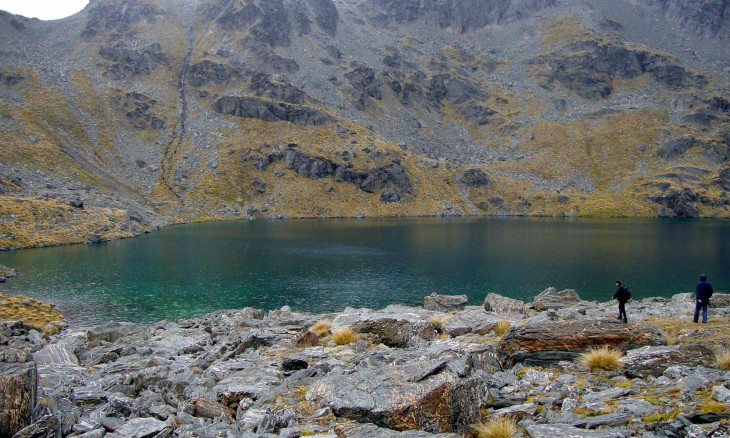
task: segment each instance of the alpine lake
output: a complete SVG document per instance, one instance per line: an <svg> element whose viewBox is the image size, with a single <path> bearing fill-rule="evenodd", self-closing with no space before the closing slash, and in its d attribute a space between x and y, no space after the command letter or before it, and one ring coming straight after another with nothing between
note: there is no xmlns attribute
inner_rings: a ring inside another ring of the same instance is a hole
<svg viewBox="0 0 730 438"><path fill-rule="evenodd" d="M131 239L94 244L0 252L0 264L16 269L19 276L0 286L2 293L24 295L54 303L74 326L113 321L150 322L165 319L196 317L218 310L252 307L270 310L287 305L296 310L331 313L349 307L381 308L390 304L420 305L431 292L449 295L468 295L470 305L480 305L489 291L528 302L546 288L575 289L584 300L609 301L617 278L631 288L634 299L693 291L699 274L706 273L717 292L726 292L730 286L730 221L709 219L563 219L529 218L401 218L393 219L258 220L180 225Z"/></svg>

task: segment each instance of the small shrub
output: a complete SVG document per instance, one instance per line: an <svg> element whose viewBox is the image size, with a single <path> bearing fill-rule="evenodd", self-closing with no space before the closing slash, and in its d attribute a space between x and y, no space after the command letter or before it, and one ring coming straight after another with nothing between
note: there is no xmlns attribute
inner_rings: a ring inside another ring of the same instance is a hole
<svg viewBox="0 0 730 438"><path fill-rule="evenodd" d="M484 422L479 423L474 426L474 438L511 438L517 431L517 427L513 418L509 417L501 417L497 418L494 418Z"/></svg>
<svg viewBox="0 0 730 438"><path fill-rule="evenodd" d="M716 358L716 362L719 368L723 370L730 370L730 350L724 350L718 354Z"/></svg>
<svg viewBox="0 0 730 438"><path fill-rule="evenodd" d="M338 345L345 345L359 340L358 334L348 327L337 331L332 334L332 340Z"/></svg>
<svg viewBox="0 0 730 438"><path fill-rule="evenodd" d="M599 369L608 370L613 370L617 369L621 366L619 361L622 356L622 351L608 347L603 347L598 349L591 349L589 352L582 354L580 359L581 363L593 370Z"/></svg>
<svg viewBox="0 0 730 438"><path fill-rule="evenodd" d="M326 336L328 334L331 327L331 322L326 320L319 320L308 329L315 334L320 337Z"/></svg>
<svg viewBox="0 0 730 438"><path fill-rule="evenodd" d="M496 335L501 337L502 336L507 333L511 326L510 322L505 320L500 320L494 325L493 329Z"/></svg>

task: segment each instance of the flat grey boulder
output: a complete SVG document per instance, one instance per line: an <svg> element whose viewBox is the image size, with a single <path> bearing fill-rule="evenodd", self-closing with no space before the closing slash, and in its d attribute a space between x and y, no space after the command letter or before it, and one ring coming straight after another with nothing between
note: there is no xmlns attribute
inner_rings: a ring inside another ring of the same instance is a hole
<svg viewBox="0 0 730 438"><path fill-rule="evenodd" d="M166 422L151 418L134 418L125 423L123 426L114 432L106 435L107 438L150 438L156 436L169 427Z"/></svg>
<svg viewBox="0 0 730 438"><path fill-rule="evenodd" d="M708 367L712 365L714 361L714 353L712 349L704 345L696 344L682 344L670 346L647 346L627 351L626 355L619 360L624 367L626 375L633 377L646 377L651 376L658 377L662 375L667 368L678 365L691 366L703 366Z"/></svg>
<svg viewBox="0 0 730 438"><path fill-rule="evenodd" d="M368 422L395 430L422 430L432 433L461 432L480 418L479 406L485 394L484 381L478 378L462 379L444 367L417 362L413 364L380 368L362 368L352 371L337 369L314 384L306 395L306 399L317 406L330 408L338 416L362 422Z"/></svg>
<svg viewBox="0 0 730 438"><path fill-rule="evenodd" d="M712 391L712 397L713 399L722 403L730 403L730 390L724 386L719 385L717 386L713 386Z"/></svg>
<svg viewBox="0 0 730 438"><path fill-rule="evenodd" d="M483 306L485 311L500 314L506 313L509 314L520 314L524 313L524 308L525 304L523 301L502 296L495 293L488 293L484 301Z"/></svg>
<svg viewBox="0 0 730 438"><path fill-rule="evenodd" d="M450 433L436 434L420 431L406 431L400 432L385 428L381 428L373 424L353 423L343 423L335 426L335 432L339 438L460 438L461 435Z"/></svg>
<svg viewBox="0 0 730 438"><path fill-rule="evenodd" d="M604 426L621 426L626 424L629 420L629 415L626 413L613 413L609 414L601 415L593 417L587 417L573 423L572 425L580 428L593 429Z"/></svg>
<svg viewBox="0 0 730 438"><path fill-rule="evenodd" d="M581 300L577 293L574 289L569 289L558 291L553 287L549 287L533 299L532 306L536 311L544 311L550 309L560 309L571 306L580 302Z"/></svg>
<svg viewBox="0 0 730 438"><path fill-rule="evenodd" d="M465 310L452 313L444 317L444 320L441 325L442 330L453 337L474 333L480 335L485 335L492 331L495 325L500 321L504 319L503 317L491 314L486 314L480 307L470 307Z"/></svg>
<svg viewBox="0 0 730 438"><path fill-rule="evenodd" d="M553 424L549 425L529 425L525 429L529 437L534 438L554 438L558 437L565 438L624 438L626 434L613 430L587 430L564 424Z"/></svg>
<svg viewBox="0 0 730 438"><path fill-rule="evenodd" d="M464 309L468 301L468 297L465 295L458 295L454 296L450 295L440 295L433 292L431 295L424 298L424 309L433 311L446 312L460 310Z"/></svg>
<svg viewBox="0 0 730 438"><path fill-rule="evenodd" d="M348 326L358 333L371 335L374 342L382 343L388 346L401 348L406 347L413 338L417 337L427 340L435 339L438 335L436 324L430 320L438 313L420 309L393 305L377 311L369 309L357 309L347 308L333 320L331 330L333 332Z"/></svg>
<svg viewBox="0 0 730 438"><path fill-rule="evenodd" d="M271 367L256 367L236 372L225 378L213 387L212 391L216 396L218 401L228 406L236 405L245 397L256 399L262 395L280 384L283 377L279 369Z"/></svg>

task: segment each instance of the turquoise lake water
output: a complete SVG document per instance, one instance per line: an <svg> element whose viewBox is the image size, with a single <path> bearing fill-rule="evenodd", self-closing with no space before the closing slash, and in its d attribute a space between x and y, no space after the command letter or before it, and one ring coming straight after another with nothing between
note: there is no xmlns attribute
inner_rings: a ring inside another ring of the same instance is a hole
<svg viewBox="0 0 730 438"><path fill-rule="evenodd" d="M419 304L431 292L468 295L471 304L481 304L488 291L528 301L547 287L576 289L583 299L605 301L612 297L614 280L620 279L631 287L634 297L665 296L693 290L699 273L706 273L717 291L727 291L730 286L730 221L720 220L484 218L411 218L407 219L360 219L253 221L179 225L133 239L94 244L5 252L0 252L0 264L18 269L19 277L0 286L0 292L32 296L55 303L73 324L87 324L115 320L142 322L197 316L217 310L250 306L269 310L288 305L295 309L315 312L340 311L347 306L378 308L394 303Z"/></svg>

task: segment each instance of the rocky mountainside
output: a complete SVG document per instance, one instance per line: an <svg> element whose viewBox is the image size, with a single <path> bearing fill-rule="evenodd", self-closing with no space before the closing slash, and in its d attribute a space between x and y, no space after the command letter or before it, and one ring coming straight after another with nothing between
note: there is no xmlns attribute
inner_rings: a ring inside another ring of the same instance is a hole
<svg viewBox="0 0 730 438"><path fill-rule="evenodd" d="M93 0L83 11L66 19L47 22L1 13L0 23L0 247L17 247L122 237L172 222L231 218L489 214L496 215L730 217L730 37L728 0L427 0Z"/></svg>

